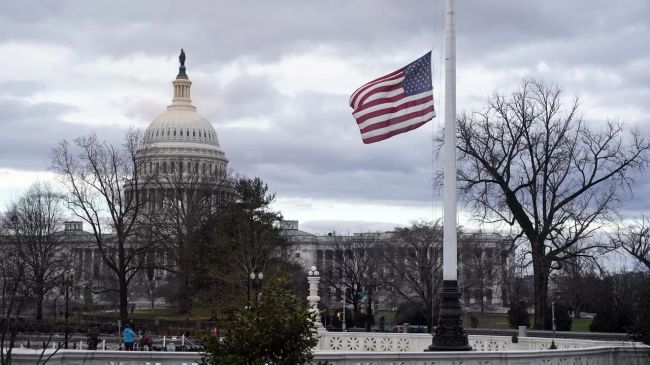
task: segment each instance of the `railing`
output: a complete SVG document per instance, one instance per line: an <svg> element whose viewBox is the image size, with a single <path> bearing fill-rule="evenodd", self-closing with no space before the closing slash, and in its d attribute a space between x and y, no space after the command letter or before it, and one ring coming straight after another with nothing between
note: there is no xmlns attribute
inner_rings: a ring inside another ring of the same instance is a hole
<svg viewBox="0 0 650 365"><path fill-rule="evenodd" d="M175 351L179 349L184 349L199 348L201 345L197 338L191 338L182 336L151 336L151 342L157 351ZM18 339L14 347L42 350L45 344L47 348L55 349L63 344L64 339L60 336L47 337L43 336L35 337L21 336L23 337ZM120 350L122 345L120 336L108 336L100 340L97 346L97 350ZM68 348L76 350L88 350L87 339L89 338L81 336L71 336L68 342ZM136 348L139 344L139 339L135 342ZM27 347L28 339L31 344Z"/></svg>

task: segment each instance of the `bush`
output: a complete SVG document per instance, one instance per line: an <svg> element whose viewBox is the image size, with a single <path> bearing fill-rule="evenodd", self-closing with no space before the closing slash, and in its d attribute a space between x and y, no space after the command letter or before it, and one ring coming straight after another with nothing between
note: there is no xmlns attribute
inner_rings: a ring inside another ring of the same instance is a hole
<svg viewBox="0 0 650 365"><path fill-rule="evenodd" d="M253 304L250 309L239 312L235 320L224 329L227 336L220 338L212 336L206 336L203 340L205 352L201 362L205 365L237 365L241 364L256 365L268 364L291 365L309 363L313 357L311 350L318 342L318 337L314 327L313 320L307 306L303 304L291 293L287 278L273 280L263 293L259 302Z"/></svg>
<svg viewBox="0 0 650 365"><path fill-rule="evenodd" d="M561 303L555 303L555 315L556 331L571 331L572 320L568 306ZM547 309L545 317L544 326L544 330L552 330L553 328L552 324L553 324L552 308L549 306Z"/></svg>
<svg viewBox="0 0 650 365"><path fill-rule="evenodd" d="M525 326L530 327L530 319L529 314L527 308L527 304L523 301L519 301L517 302L511 302L507 313L508 317L509 324L511 328L516 328L519 326Z"/></svg>
<svg viewBox="0 0 650 365"><path fill-rule="evenodd" d="M628 327L633 323L629 311L625 310L618 310L614 308L609 309L602 309L597 312L589 328L593 332L625 332Z"/></svg>
<svg viewBox="0 0 650 365"><path fill-rule="evenodd" d="M636 301L635 302L635 309L636 317L632 322L628 329L631 338L636 341L640 341L650 346L650 305L647 304L650 303L650 280L646 279L645 283L640 290Z"/></svg>
<svg viewBox="0 0 650 365"><path fill-rule="evenodd" d="M413 325L420 325L424 326L428 325L428 321L425 315L425 310L423 306L415 304L409 303L400 305L395 317L396 324L400 324L407 323Z"/></svg>

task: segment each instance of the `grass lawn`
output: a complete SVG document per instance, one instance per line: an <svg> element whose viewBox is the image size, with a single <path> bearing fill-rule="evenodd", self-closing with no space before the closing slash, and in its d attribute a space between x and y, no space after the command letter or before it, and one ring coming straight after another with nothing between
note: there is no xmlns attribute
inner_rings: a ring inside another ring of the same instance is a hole
<svg viewBox="0 0 650 365"><path fill-rule="evenodd" d="M465 328L470 328L470 315L477 317L479 321L478 328L509 329L507 314L488 313L480 314L482 313L464 313L464 324ZM572 324L571 332L589 332L589 326L593 320L589 318L574 318ZM531 326L534 322L534 318L531 314L530 320Z"/></svg>
<svg viewBox="0 0 650 365"><path fill-rule="evenodd" d="M182 320L187 320L187 315L176 313L172 308L164 308L146 309L142 309L137 309L132 313L129 312L129 317L133 319L159 319ZM210 313L198 309L191 311L189 319L192 320L208 320L210 317ZM118 319L118 312L106 312L110 315Z"/></svg>
<svg viewBox="0 0 650 365"><path fill-rule="evenodd" d="M594 319L588 318L573 318L571 331L574 332L590 332L589 327L593 320Z"/></svg>

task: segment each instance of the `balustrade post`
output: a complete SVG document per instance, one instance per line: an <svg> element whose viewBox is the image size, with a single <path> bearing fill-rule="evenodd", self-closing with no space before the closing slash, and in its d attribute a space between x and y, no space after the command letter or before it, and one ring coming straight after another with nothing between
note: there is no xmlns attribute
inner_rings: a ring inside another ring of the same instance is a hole
<svg viewBox="0 0 650 365"><path fill-rule="evenodd" d="M315 325L317 332L324 332L325 330L322 323L319 308L318 310L318 305L320 298L318 294L318 288L320 280L319 272L317 270L316 266L311 266L310 271L308 272L309 294L307 298L310 306L310 312L316 315Z"/></svg>

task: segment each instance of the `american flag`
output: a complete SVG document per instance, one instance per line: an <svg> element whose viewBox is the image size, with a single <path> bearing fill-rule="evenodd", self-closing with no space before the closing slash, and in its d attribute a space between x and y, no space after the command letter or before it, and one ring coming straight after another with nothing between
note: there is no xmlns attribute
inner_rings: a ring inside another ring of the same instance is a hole
<svg viewBox="0 0 650 365"><path fill-rule="evenodd" d="M433 100L431 74L431 51L420 58L406 66L384 76L369 82L357 89L351 96L349 102L361 133L362 139L365 144L374 143L417 128L432 119L435 115Z"/></svg>

